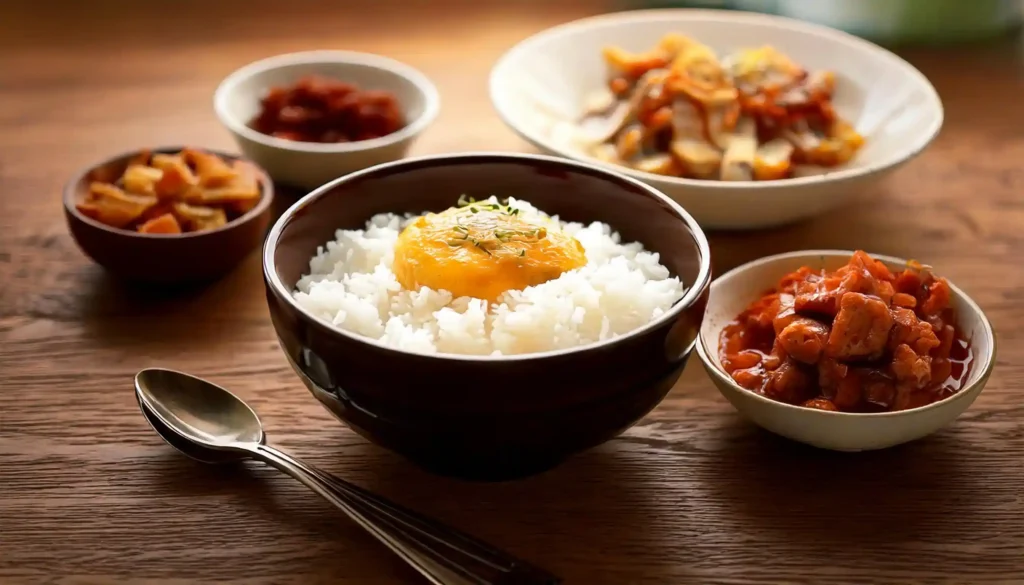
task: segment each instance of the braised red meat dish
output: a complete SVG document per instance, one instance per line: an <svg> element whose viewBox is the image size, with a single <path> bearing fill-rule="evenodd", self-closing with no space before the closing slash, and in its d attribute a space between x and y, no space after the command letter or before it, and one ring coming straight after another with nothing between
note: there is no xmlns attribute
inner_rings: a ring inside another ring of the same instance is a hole
<svg viewBox="0 0 1024 585"><path fill-rule="evenodd" d="M721 332L719 353L723 367L740 386L778 401L817 409L857 413L895 411L928 405L957 393L970 370L971 346L956 327L949 283L920 264L912 263L902 272L894 272L862 251L857 251L846 265L832 272L804 267L783 277L775 288L754 302Z"/></svg>
<svg viewBox="0 0 1024 585"><path fill-rule="evenodd" d="M396 97L390 92L379 90L364 90L350 83L325 77L311 75L301 79L291 86L272 88L262 100L260 113L251 123L252 128L264 134L287 140L320 143L341 143L374 139L396 132L405 126L404 117Z"/></svg>

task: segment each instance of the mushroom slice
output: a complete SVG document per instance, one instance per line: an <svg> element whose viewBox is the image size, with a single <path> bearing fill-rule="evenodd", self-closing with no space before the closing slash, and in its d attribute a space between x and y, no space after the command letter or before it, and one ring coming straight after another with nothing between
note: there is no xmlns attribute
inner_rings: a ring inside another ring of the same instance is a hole
<svg viewBox="0 0 1024 585"><path fill-rule="evenodd" d="M613 108L604 113L588 114L581 119L578 124L579 135L583 142L589 144L602 143L608 141L623 128L630 119L630 103L622 101L615 104Z"/></svg>
<svg viewBox="0 0 1024 585"><path fill-rule="evenodd" d="M781 130L780 136L792 144L801 158L805 158L808 154L821 146L822 139L818 134L811 130L806 120L797 120L788 128Z"/></svg>
<svg viewBox="0 0 1024 585"><path fill-rule="evenodd" d="M753 172L755 181L772 180L785 178L789 173L791 166L791 158L795 149L791 143L781 138L777 138L766 143L757 148L755 155Z"/></svg>
<svg viewBox="0 0 1024 585"><path fill-rule="evenodd" d="M591 150L590 153L594 158L602 162L614 164L623 164L624 162L618 156L616 145L609 143L603 143L594 146Z"/></svg>
<svg viewBox="0 0 1024 585"><path fill-rule="evenodd" d="M830 99L834 92L835 88L835 74L830 71L814 71L807 76L802 84L807 91L814 100Z"/></svg>
<svg viewBox="0 0 1024 585"><path fill-rule="evenodd" d="M673 111L673 118L672 122L673 132L674 139L682 139L703 140L703 122L699 109L691 102L685 98L679 98L674 101L672 105Z"/></svg>
<svg viewBox="0 0 1024 585"><path fill-rule="evenodd" d="M801 160L810 164L826 167L833 167L848 162L864 143L863 137L852 128L848 123L838 120L832 124L826 137L820 138L811 130L795 135L800 144L795 144L801 156ZM807 149L806 145L811 145Z"/></svg>
<svg viewBox="0 0 1024 585"><path fill-rule="evenodd" d="M670 154L660 153L640 158L631 166L635 169L644 172L662 175L673 176L678 176L680 173L679 165Z"/></svg>
<svg viewBox="0 0 1024 585"><path fill-rule="evenodd" d="M667 73L663 68L646 72L638 81L628 101L618 101L612 109L603 115L588 115L581 119L578 125L578 134L581 141L586 144L595 144L609 141L627 125L634 120L644 99L651 90L663 81Z"/></svg>
<svg viewBox="0 0 1024 585"><path fill-rule="evenodd" d="M644 133L642 124L633 124L622 131L618 136L616 140L616 152L619 159L623 161L629 161L639 154L643 145Z"/></svg>
<svg viewBox="0 0 1024 585"><path fill-rule="evenodd" d="M723 157L720 178L725 181L749 181L753 179L754 158L757 149L756 130L756 125L753 119L744 116L738 122Z"/></svg>
<svg viewBox="0 0 1024 585"><path fill-rule="evenodd" d="M830 120L831 107L828 103L834 91L835 80L832 72L814 72L800 82L783 90L774 101L776 106L789 110L816 107Z"/></svg>
<svg viewBox="0 0 1024 585"><path fill-rule="evenodd" d="M803 155L814 150L820 146L821 140L816 134L809 130L784 129L780 134L783 138L789 142L795 147L796 151Z"/></svg>
<svg viewBox="0 0 1024 585"><path fill-rule="evenodd" d="M674 140L670 145L669 149L683 167L687 176L699 179L712 179L717 178L722 159L722 153L705 141L685 138Z"/></svg>
<svg viewBox="0 0 1024 585"><path fill-rule="evenodd" d="M707 131L708 137L713 144L723 150L727 148L740 115L740 110L739 101L730 104L710 107L707 110Z"/></svg>
<svg viewBox="0 0 1024 585"><path fill-rule="evenodd" d="M583 118L595 116L608 116L619 103L619 101L611 90L607 88L602 89L592 92L585 97L583 108L584 113Z"/></svg>
<svg viewBox="0 0 1024 585"><path fill-rule="evenodd" d="M673 139L670 145L670 150L684 168L687 175L702 179L711 179L717 176L722 159L721 151L712 144L707 141L704 136L704 124L699 109L686 98L679 98L673 104Z"/></svg>

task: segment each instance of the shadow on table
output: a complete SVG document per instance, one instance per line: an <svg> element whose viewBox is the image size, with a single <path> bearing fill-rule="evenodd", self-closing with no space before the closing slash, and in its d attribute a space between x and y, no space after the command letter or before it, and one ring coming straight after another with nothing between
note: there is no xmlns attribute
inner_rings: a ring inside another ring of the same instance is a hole
<svg viewBox="0 0 1024 585"><path fill-rule="evenodd" d="M802 551L807 562L830 550L876 567L892 566L894 554L909 554L925 543L955 542L961 538L964 520L979 510L1000 509L998 492L986 491L985 478L999 476L993 461L975 457L969 444L952 429L907 445L877 452L839 453L810 448L767 433L735 417L715 434L665 441L630 435L579 455L554 470L532 478L507 483L481 484L445 479L423 472L399 457L371 445L348 447L344 468L352 470L352 457L367 462L355 482L472 533L563 575L571 582L612 583L697 582L723 570L710 558L741 555L747 546L761 549L754 556L768 563L774 551Z"/></svg>
<svg viewBox="0 0 1024 585"><path fill-rule="evenodd" d="M662 539L667 523L677 527L688 522L685 517L666 518L666 508L674 505L664 499L665 470L651 464L651 456L631 451L613 442L573 457L553 470L525 479L493 483L464 481L432 475L397 455L370 444L354 445L347 449L345 469L353 469L352 458L368 462L360 476L348 475L353 482L467 532L565 578L567 583L625 583L625 577L656 576L689 543ZM324 461L323 468L340 468Z"/></svg>
<svg viewBox="0 0 1024 585"><path fill-rule="evenodd" d="M178 285L158 285L133 282L120 279L99 268L83 278L82 287L75 300L80 306L79 319L93 339L118 342L127 336L150 341L158 340L186 342L194 341L199 328L216 337L218 328L202 327L200 316L207 319L208 311L203 310L204 297L214 293L219 288L225 288L227 281L242 275L235 274L244 270L242 266L218 281L200 284Z"/></svg>
<svg viewBox="0 0 1024 585"><path fill-rule="evenodd" d="M289 572L272 582L304 583L302 575L317 575L317 582L331 582L340 575L348 575L360 583L369 574L379 575L387 583L419 582L416 572L399 561L361 528L292 478L261 463L247 461L234 464L210 465L193 461L167 447L166 455L146 459L147 493L174 494L173 505L158 505L147 508L148 522L138 524L138 538L151 538L152 525L180 531L180 525L199 522L210 527L219 542L230 542L238 551L221 553L222 571L239 580L276 578L276 561ZM189 577L188 568L177 577ZM297 567L301 567L301 575L293 575ZM205 574L202 569L196 569L196 576ZM301 564L290 563L301 556ZM263 560L254 564L253 555Z"/></svg>
<svg viewBox="0 0 1024 585"><path fill-rule="evenodd" d="M905 543L957 538L960 523L976 509L998 509L981 483L987 475L985 460L968 458L964 443L949 431L905 446L877 452L846 454L811 449L757 429L737 417L712 438L704 435L668 441L630 435L576 456L552 471L524 480L501 483L474 483L439 477L419 469L399 456L350 436L341 437L337 453L310 458L310 462L404 505L462 529L563 576L569 582L605 583L694 582L720 569L707 557L726 548L733 554L755 542L783 542L789 551L847 551L865 563L886 566ZM161 491L182 493L200 498L243 498L265 522L290 526L285 532L315 535L317 572L322 575L356 562L401 571L400 563L361 529L293 480L260 464L216 468L194 463L170 452L160 477Z"/></svg>
<svg viewBox="0 0 1024 585"><path fill-rule="evenodd" d="M456 527L558 574L568 566L576 575L561 575L572 582L610 583L601 572L601 551L614 551L616 575L634 574L653 564L664 566L679 550L681 542L662 542L650 530L658 530L659 494L654 485L665 479L640 454L602 447L574 458L555 470L525 480L503 483L477 483L448 479L429 474L396 455L368 443L345 441L348 445L336 456L323 460L310 458L310 462L408 507ZM317 575L340 574L358 564L393 573L409 570L409 578L383 582L418 582L414 573L354 523L297 482L259 463L210 467L187 459L169 450L166 457L150 461L149 489L158 493L172 493L194 503L190 508L207 510L206 522L222 524L225 520L216 515L237 515L238 505L217 505L226 501L244 501L248 527L279 524L281 536L291 543L299 538L317 546L306 551L306 562ZM621 562L623 558L635 559L636 566Z"/></svg>
<svg viewBox="0 0 1024 585"><path fill-rule="evenodd" d="M982 483L992 470L986 470L984 460L975 459L963 443L950 431L887 450L857 453L844 453L822 450L795 443L759 429L752 429L753 436L730 444L703 465L696 467L697 478L711 498L730 509L732 520L758 533L775 532L793 547L819 551L838 546L845 550L858 550L864 562L885 562L885 558L871 559L867 556L894 554L885 546L959 534L959 524L976 509L997 507Z"/></svg>

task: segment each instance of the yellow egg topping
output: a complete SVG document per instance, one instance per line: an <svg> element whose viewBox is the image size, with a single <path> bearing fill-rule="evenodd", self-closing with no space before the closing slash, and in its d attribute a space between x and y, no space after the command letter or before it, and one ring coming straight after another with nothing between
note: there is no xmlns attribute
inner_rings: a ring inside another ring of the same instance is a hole
<svg viewBox="0 0 1024 585"><path fill-rule="evenodd" d="M518 290L543 283L587 264L584 249L578 241L563 232L557 224L543 217L526 217L516 208L492 202L459 201L461 205L436 214L430 213L416 219L402 231L394 248L393 270L400 284L410 291L424 286L437 290L447 290L456 297L467 296L494 301L507 290Z"/></svg>

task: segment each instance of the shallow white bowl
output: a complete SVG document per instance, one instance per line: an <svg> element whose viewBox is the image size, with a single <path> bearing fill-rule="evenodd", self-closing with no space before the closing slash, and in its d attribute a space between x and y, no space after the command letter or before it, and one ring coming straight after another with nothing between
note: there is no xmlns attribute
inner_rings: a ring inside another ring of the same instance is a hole
<svg viewBox="0 0 1024 585"><path fill-rule="evenodd" d="M991 325L979 306L951 282L952 303L957 315L957 327L969 338L974 360L963 388L948 399L918 408L888 413L862 414L832 412L800 407L775 401L745 389L734 382L721 366L718 354L718 339L723 328L764 291L773 288L782 276L805 265L814 268L835 269L847 263L853 252L837 250L809 250L766 257L741 266L721 276L712 283L709 301L697 345L698 354L711 379L728 401L743 415L769 431L817 447L841 451L859 451L886 448L924 437L938 430L954 420L973 403L987 382L995 361L995 340ZM906 260L871 254L893 270L906 268ZM937 274L941 275L941 267L935 267Z"/></svg>
<svg viewBox="0 0 1024 585"><path fill-rule="evenodd" d="M274 180L289 185L312 189L351 172L404 157L413 141L437 118L440 102L437 89L429 79L413 68L394 60L371 54L343 51L314 51L281 55L252 63L232 73L221 82L214 95L214 109L219 120L232 134L242 153L265 169ZM305 143L275 138L255 131L247 125L259 113L261 97L272 87L291 84L308 74L323 75L358 85L361 89L385 90L395 94L408 124L395 133L371 140L334 144Z"/></svg>
<svg viewBox="0 0 1024 585"><path fill-rule="evenodd" d="M490 99L503 121L523 138L544 151L576 159L597 162L567 141L565 127L580 116L585 96L606 84L607 72L600 50L612 44L633 51L649 50L665 33L676 32L691 36L722 54L743 47L772 45L809 70L829 69L838 75L834 103L839 114L866 137L866 144L850 163L821 175L762 182L723 182L665 177L616 166L620 171L651 184L683 205L705 228L746 229L778 225L813 216L840 205L922 151L939 132L944 116L939 96L923 74L901 58L869 42L829 28L776 16L730 11L673 9L623 12L584 19L549 29L525 40L508 51L493 68L490 78Z"/></svg>

